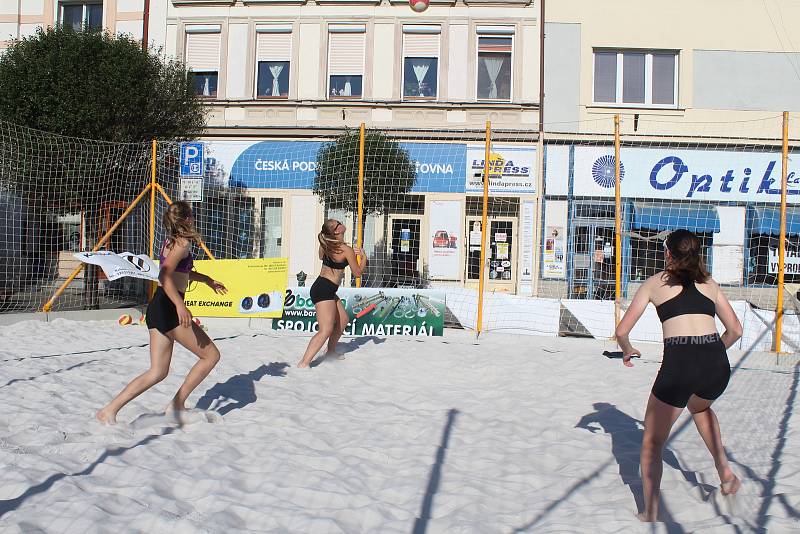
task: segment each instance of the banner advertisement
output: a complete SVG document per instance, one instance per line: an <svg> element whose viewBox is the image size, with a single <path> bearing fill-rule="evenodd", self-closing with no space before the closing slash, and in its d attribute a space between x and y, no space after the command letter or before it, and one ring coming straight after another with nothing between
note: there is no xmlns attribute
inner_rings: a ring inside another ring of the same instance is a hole
<svg viewBox="0 0 800 534"><path fill-rule="evenodd" d="M96 265L102 269L108 280L112 281L124 277L130 277L158 281L159 269L158 265L146 255L137 255L129 252L125 252L117 254L111 251L102 251L74 253L74 257L84 263Z"/></svg>
<svg viewBox="0 0 800 534"><path fill-rule="evenodd" d="M565 274L565 244L564 244L566 232L565 228L558 226L548 226L545 231L544 242L543 276L547 278L564 278Z"/></svg>
<svg viewBox="0 0 800 534"><path fill-rule="evenodd" d="M621 153L621 195L627 198L646 198L705 201L769 202L780 203L781 154L777 153L659 148L622 148ZM615 178L613 147L575 147L574 162L574 190L577 196L614 196ZM800 166L796 158L790 158L788 180L788 203L800 203Z"/></svg>
<svg viewBox="0 0 800 534"><path fill-rule="evenodd" d="M422 289L367 288L339 288L338 294L351 320L343 334L347 336L443 336L445 309L445 295L442 291ZM282 316L278 319L273 319L273 329L283 331L316 332L318 328L314 306L309 296L310 287L291 287L286 289Z"/></svg>
<svg viewBox="0 0 800 534"><path fill-rule="evenodd" d="M532 289L532 282L533 260L535 213L536 202L531 201L523 201L521 211L520 276L519 274L520 288L521 293L529 294Z"/></svg>
<svg viewBox="0 0 800 534"><path fill-rule="evenodd" d="M434 201L430 203L429 215L430 219L429 226L430 231L428 248L429 266L429 278L436 279L458 280L461 272L462 222L462 201Z"/></svg>
<svg viewBox="0 0 800 534"><path fill-rule="evenodd" d="M191 282L185 296L185 303L193 315L201 317L241 317L274 318L281 317L288 276L288 258L265 258L257 259L205 260L195 261L195 270L223 283L228 290L227 294L221 295L216 293L204 283Z"/></svg>
<svg viewBox="0 0 800 534"><path fill-rule="evenodd" d="M788 275L796 275L800 274L800 251L786 249L784 257L784 273ZM778 249L769 248L768 255L768 274L778 274L778 263L779 265Z"/></svg>
<svg viewBox="0 0 800 534"><path fill-rule="evenodd" d="M224 185L252 189L312 189L315 179L318 153L324 143L316 141L269 141L253 142L231 141L207 141L203 143L205 150L205 179ZM404 142L399 145L407 151L415 166L417 180L411 192L446 192L463 193L466 159L466 145L458 143L432 143Z"/></svg>
<svg viewBox="0 0 800 534"><path fill-rule="evenodd" d="M536 153L535 148L497 145L491 148L489 166L489 192L495 194L502 193L535 194ZM485 145L467 145L467 160L466 193L482 193L485 156Z"/></svg>

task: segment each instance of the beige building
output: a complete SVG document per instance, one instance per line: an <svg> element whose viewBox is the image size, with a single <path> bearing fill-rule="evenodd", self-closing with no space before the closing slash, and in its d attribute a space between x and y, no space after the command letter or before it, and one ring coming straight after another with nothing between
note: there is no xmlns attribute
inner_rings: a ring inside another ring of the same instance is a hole
<svg viewBox="0 0 800 534"><path fill-rule="evenodd" d="M144 18L143 11L145 0L0 0L0 49L4 48L9 41L26 37L34 34L38 28L47 27L59 23L77 28L102 28L112 32L129 34L138 39L142 39L144 27ZM163 3L163 0L152 0L152 4Z"/></svg>

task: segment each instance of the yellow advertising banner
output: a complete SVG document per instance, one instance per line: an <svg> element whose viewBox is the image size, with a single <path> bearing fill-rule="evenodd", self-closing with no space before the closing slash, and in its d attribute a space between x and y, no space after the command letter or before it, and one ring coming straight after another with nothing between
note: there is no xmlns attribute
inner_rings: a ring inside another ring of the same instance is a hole
<svg viewBox="0 0 800 534"><path fill-rule="evenodd" d="M191 282L185 296L185 303L193 315L201 317L236 317L281 318L283 311L284 298L287 286L288 258L256 259L204 260L194 262L195 270L224 284L228 291L225 295L217 294L204 283Z"/></svg>

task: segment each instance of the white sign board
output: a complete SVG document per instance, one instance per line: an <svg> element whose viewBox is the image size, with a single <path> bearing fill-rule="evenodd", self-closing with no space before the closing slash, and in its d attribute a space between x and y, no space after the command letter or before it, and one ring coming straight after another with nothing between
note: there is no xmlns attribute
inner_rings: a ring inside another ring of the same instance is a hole
<svg viewBox="0 0 800 534"><path fill-rule="evenodd" d="M784 273L790 275L800 275L800 251L790 250L786 250L784 258ZM768 254L768 274L778 274L778 267L779 261L777 249L770 248Z"/></svg>
<svg viewBox="0 0 800 534"><path fill-rule="evenodd" d="M191 202L202 202L203 198L203 182L202 178L181 178L180 183L179 198L184 201Z"/></svg>
<svg viewBox="0 0 800 534"><path fill-rule="evenodd" d="M522 201L521 217L520 272L519 278L520 286L520 292L524 294L529 294L532 290L533 253L534 241L535 209L536 203L532 201Z"/></svg>
<svg viewBox="0 0 800 534"><path fill-rule="evenodd" d="M657 148L621 148L621 195L627 198L648 198L698 201L703 202L735 201L740 202L780 202L781 153ZM613 147L574 147L574 191L576 196L589 196L614 197L615 180ZM789 163L788 180L788 203L800 203L800 157L792 155ZM548 181L562 179L562 176L551 176L548 169Z"/></svg>
<svg viewBox="0 0 800 534"><path fill-rule="evenodd" d="M502 193L512 193L535 194L536 153L535 148L529 147L494 145L490 150L489 173L489 192L493 194ZM482 193L485 156L485 145L467 145L467 164L466 193Z"/></svg>
<svg viewBox="0 0 800 534"><path fill-rule="evenodd" d="M462 205L461 201L451 201L432 201L429 210L430 215L428 247L429 263L429 276L433 279L455 280L459 278L461 270L461 255L460 250L462 246Z"/></svg>
<svg viewBox="0 0 800 534"><path fill-rule="evenodd" d="M128 252L117 254L111 251L100 251L96 252L82 252L74 254L77 259L85 263L96 265L100 266L108 279L109 280L115 280L119 278L128 277L139 278L156 281L158 280L159 268L154 261L145 255L138 255Z"/></svg>

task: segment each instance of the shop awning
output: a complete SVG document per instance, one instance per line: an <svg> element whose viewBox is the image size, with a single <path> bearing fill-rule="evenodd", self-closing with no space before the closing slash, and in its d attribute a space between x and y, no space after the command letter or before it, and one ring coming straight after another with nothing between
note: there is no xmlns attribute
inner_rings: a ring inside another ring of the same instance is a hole
<svg viewBox="0 0 800 534"><path fill-rule="evenodd" d="M753 234L779 235L780 227L780 207L777 206L773 207L753 207L754 212L752 230ZM800 209L794 208L787 208L786 217L786 231L787 235L800 235Z"/></svg>
<svg viewBox="0 0 800 534"><path fill-rule="evenodd" d="M659 231L667 230L684 229L700 233L720 232L720 224L717 211L712 205L700 203L696 205L669 203L647 203L633 202L634 214L633 227L639 229L647 229Z"/></svg>

